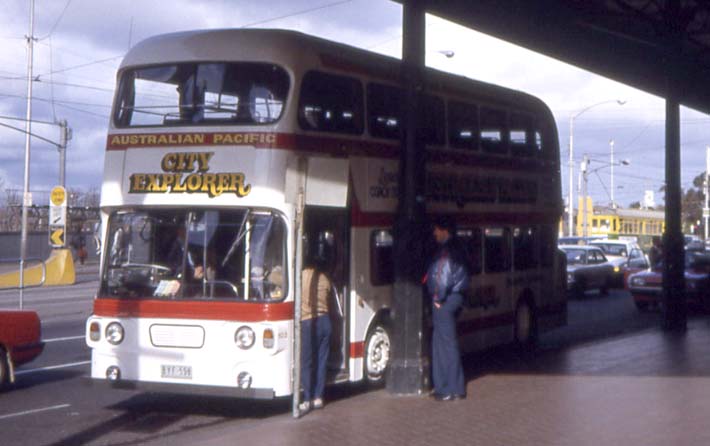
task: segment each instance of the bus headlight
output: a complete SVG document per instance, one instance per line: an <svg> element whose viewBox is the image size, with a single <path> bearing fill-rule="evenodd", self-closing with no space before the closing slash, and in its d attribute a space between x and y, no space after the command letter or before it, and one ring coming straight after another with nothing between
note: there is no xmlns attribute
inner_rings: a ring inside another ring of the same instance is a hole
<svg viewBox="0 0 710 446"><path fill-rule="evenodd" d="M118 345L123 341L124 337L124 329L120 323L116 322L111 322L106 328L105 334L108 342L113 345Z"/></svg>
<svg viewBox="0 0 710 446"><path fill-rule="evenodd" d="M242 326L237 329L234 337L236 345L240 348L245 350L250 348L254 345L255 341L255 333L250 327L246 326Z"/></svg>

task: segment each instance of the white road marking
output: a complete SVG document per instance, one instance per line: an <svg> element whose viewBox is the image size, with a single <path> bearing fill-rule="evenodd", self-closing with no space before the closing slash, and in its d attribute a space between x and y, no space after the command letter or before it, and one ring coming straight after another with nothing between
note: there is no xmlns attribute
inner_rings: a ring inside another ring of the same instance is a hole
<svg viewBox="0 0 710 446"><path fill-rule="evenodd" d="M0 415L0 420L5 419L26 415L33 414L46 411L55 410L66 408L72 406L69 404L62 404L58 405L42 408L24 411L5 415Z"/></svg>
<svg viewBox="0 0 710 446"><path fill-rule="evenodd" d="M86 365L91 363L91 361L83 361L79 362L71 363L57 365L38 368L26 370L20 370L15 372L15 375L22 375L26 374L39 372L44 371L57 369L74 367L82 365Z"/></svg>
<svg viewBox="0 0 710 446"><path fill-rule="evenodd" d="M86 337L83 335L79 336L73 336L56 338L48 339L44 339L43 342L48 343L54 342L58 342L72 340L84 339Z"/></svg>

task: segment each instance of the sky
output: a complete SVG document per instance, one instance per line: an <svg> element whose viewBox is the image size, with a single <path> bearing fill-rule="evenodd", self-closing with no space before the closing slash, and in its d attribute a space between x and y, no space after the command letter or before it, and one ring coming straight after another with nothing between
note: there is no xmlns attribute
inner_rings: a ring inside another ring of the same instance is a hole
<svg viewBox="0 0 710 446"><path fill-rule="evenodd" d="M401 57L401 5L387 0L155 0L35 0L32 121L32 132L58 143L60 128L53 123L66 119L74 134L67 148L66 187L87 190L100 186L108 122L117 67L131 45L156 34L194 29L255 27L292 29L395 57ZM615 159L628 161L628 165L614 168L614 201L624 207L643 198L645 190L655 191L656 204L663 204L660 189L664 183L664 100L649 94L433 16L427 16L426 61L431 67L533 94L541 99L552 109L558 128L562 166L563 198L568 196L568 155L570 118L574 117L574 193L579 186L579 166L585 154L589 159L588 191L596 204L607 204L611 201L610 143L613 139ZM27 36L29 32L30 0L3 0L0 21L0 184L6 189L22 189L24 178L25 135L6 126L24 128L27 105ZM682 187L691 187L693 178L705 170L705 147L710 144L710 116L681 107ZM47 191L59 183L59 158L56 146L34 138L31 147L30 190ZM452 50L453 58L442 54Z"/></svg>

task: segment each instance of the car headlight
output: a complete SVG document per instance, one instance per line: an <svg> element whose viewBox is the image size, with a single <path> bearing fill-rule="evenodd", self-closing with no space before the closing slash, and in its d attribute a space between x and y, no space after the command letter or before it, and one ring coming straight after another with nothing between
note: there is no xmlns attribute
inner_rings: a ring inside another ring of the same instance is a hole
<svg viewBox="0 0 710 446"><path fill-rule="evenodd" d="M250 348L254 345L255 341L255 333L250 327L246 326L242 326L237 329L234 337L236 345L240 348L245 350Z"/></svg>
<svg viewBox="0 0 710 446"><path fill-rule="evenodd" d="M124 337L124 328L120 323L116 322L111 322L106 328L105 334L107 341L113 345L118 345L123 341Z"/></svg>
<svg viewBox="0 0 710 446"><path fill-rule="evenodd" d="M619 273L620 271L620 267L617 265L615 265L613 269L614 273Z"/></svg>
<svg viewBox="0 0 710 446"><path fill-rule="evenodd" d="M643 286L645 285L645 281L643 278L639 277L635 277L631 279L631 284L637 286Z"/></svg>

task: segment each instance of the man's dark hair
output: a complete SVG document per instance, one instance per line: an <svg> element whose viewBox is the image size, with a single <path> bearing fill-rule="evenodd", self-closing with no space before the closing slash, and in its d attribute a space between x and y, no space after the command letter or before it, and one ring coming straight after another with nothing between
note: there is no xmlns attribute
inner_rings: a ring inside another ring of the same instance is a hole
<svg viewBox="0 0 710 446"><path fill-rule="evenodd" d="M453 217L446 215L439 215L434 217L432 222L434 227L437 227L448 231L450 235L454 236L456 233L456 223Z"/></svg>

